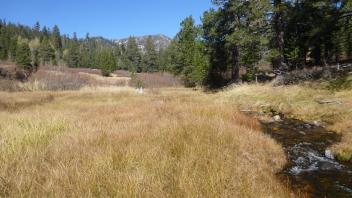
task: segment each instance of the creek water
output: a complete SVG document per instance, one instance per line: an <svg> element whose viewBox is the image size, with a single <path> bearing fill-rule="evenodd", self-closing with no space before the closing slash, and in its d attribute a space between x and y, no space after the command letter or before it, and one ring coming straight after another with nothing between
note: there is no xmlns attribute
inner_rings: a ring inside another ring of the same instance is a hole
<svg viewBox="0 0 352 198"><path fill-rule="evenodd" d="M288 162L284 168L279 174L280 178L288 182L292 187L292 189L306 193L312 197L333 198L352 198L352 164L344 164L335 160L333 154L328 150L328 147L340 141L341 137L336 133L327 131L325 128L317 126L297 120L291 119L285 119L279 122L261 122L265 132L271 136L283 146L286 153Z"/></svg>

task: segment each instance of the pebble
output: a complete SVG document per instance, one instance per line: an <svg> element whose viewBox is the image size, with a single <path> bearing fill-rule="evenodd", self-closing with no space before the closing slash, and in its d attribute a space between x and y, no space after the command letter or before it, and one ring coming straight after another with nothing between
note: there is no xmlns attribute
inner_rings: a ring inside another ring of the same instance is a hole
<svg viewBox="0 0 352 198"><path fill-rule="evenodd" d="M317 121L313 121L313 124L318 127L320 127L322 125L321 122Z"/></svg>
<svg viewBox="0 0 352 198"><path fill-rule="evenodd" d="M281 119L280 115L277 115L273 117L274 121L281 121Z"/></svg>

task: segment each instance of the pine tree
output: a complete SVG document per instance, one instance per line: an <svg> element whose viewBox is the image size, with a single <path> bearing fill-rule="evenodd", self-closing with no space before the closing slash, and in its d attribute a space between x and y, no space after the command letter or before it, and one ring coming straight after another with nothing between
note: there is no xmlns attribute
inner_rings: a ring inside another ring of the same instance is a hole
<svg viewBox="0 0 352 198"><path fill-rule="evenodd" d="M90 52L87 48L84 48L82 51L81 55L80 66L80 67L84 67L88 68L92 67L92 56Z"/></svg>
<svg viewBox="0 0 352 198"><path fill-rule="evenodd" d="M205 78L205 74L204 69L207 68L207 56L203 53L204 49L203 45L200 41L200 30L195 24L193 17L189 16L181 24L181 30L177 35L175 40L175 47L172 52L173 53L172 64L172 71L178 75L182 75L184 82L186 86L194 86L198 84L202 84Z"/></svg>
<svg viewBox="0 0 352 198"><path fill-rule="evenodd" d="M38 68L40 63L39 56L39 51L36 49L32 51L32 55L33 59L32 63L34 71L36 71Z"/></svg>
<svg viewBox="0 0 352 198"><path fill-rule="evenodd" d="M127 70L129 70L130 65L129 61L130 62L127 56L126 46L123 44L121 45L120 46L120 51L121 55L119 59L119 63L118 64L120 69Z"/></svg>
<svg viewBox="0 0 352 198"><path fill-rule="evenodd" d="M68 58L67 62L68 66L73 67L79 67L80 65L80 55L79 44L76 33L74 33L72 41L70 45L70 46L68 54Z"/></svg>
<svg viewBox="0 0 352 198"><path fill-rule="evenodd" d="M11 38L7 30L7 25L5 21L1 21L0 36L0 59L3 60L7 60L9 57L10 46L10 42Z"/></svg>
<svg viewBox="0 0 352 198"><path fill-rule="evenodd" d="M41 43L40 46L39 52L40 54L41 61L43 65L47 65L53 63L55 58L55 51L50 44L49 40L48 38L44 38Z"/></svg>
<svg viewBox="0 0 352 198"><path fill-rule="evenodd" d="M61 38L60 31L57 25L55 25L53 29L53 31L51 36L51 38L52 36L51 41L55 50L60 51L62 48L62 43Z"/></svg>
<svg viewBox="0 0 352 198"><path fill-rule="evenodd" d="M33 32L34 36L40 38L40 23L37 21L34 26L33 28Z"/></svg>
<svg viewBox="0 0 352 198"><path fill-rule="evenodd" d="M17 43L17 38L15 35L13 38L12 36L9 40L9 53L10 59L11 61L15 61L16 59Z"/></svg>
<svg viewBox="0 0 352 198"><path fill-rule="evenodd" d="M148 36L146 43L145 50L146 50L144 55L143 60L145 67L144 71L151 72L156 72L158 69L159 63L159 59L154 43L152 36Z"/></svg>
<svg viewBox="0 0 352 198"><path fill-rule="evenodd" d="M287 70L287 68L285 64L284 63L284 29L283 18L284 10L285 8L283 3L282 0L273 0L273 5L274 9L273 16L273 22L274 38L275 36L274 43L275 48L277 51L277 56L273 57L272 61L274 68L279 68L282 70Z"/></svg>
<svg viewBox="0 0 352 198"><path fill-rule="evenodd" d="M51 37L51 42L53 47L55 51L55 54L53 64L56 65L60 61L62 54L62 42L61 38L60 31L57 25L55 25L53 29L53 31Z"/></svg>
<svg viewBox="0 0 352 198"><path fill-rule="evenodd" d="M128 68L129 71L140 72L142 72L141 61L141 56L136 39L133 37L129 37L127 44L126 52L126 56Z"/></svg>
<svg viewBox="0 0 352 198"><path fill-rule="evenodd" d="M28 70L32 70L32 67L31 62L32 62L31 58L31 54L30 49L28 44L24 42L20 42L17 48L16 53L16 65L21 68L24 69Z"/></svg>
<svg viewBox="0 0 352 198"><path fill-rule="evenodd" d="M46 26L44 26L42 30L40 39L41 41L45 39L49 39L49 32Z"/></svg>
<svg viewBox="0 0 352 198"><path fill-rule="evenodd" d="M239 74L240 66L243 66L249 70L253 70L256 64L267 54L270 35L269 29L270 25L268 14L272 10L271 5L268 0L255 0L251 1L233 0L214 0L214 2L218 7L217 11L213 9L204 13L203 20L203 28L205 44L210 58L210 63L208 80L210 84L224 85L230 79L226 78L229 69L231 72L231 82L238 82L240 77Z"/></svg>
<svg viewBox="0 0 352 198"><path fill-rule="evenodd" d="M112 49L105 48L101 50L99 57L99 66L102 72L102 75L105 76L110 76L110 74L116 67L116 62Z"/></svg>
<svg viewBox="0 0 352 198"><path fill-rule="evenodd" d="M5 42L6 38L5 31L5 25L2 21L1 19L0 22L0 60L4 60L7 59L7 47Z"/></svg>

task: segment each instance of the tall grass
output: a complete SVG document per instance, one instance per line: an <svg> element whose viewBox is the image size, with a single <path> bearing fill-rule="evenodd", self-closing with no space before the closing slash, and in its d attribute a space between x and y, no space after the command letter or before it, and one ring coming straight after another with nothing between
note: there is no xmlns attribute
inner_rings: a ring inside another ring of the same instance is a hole
<svg viewBox="0 0 352 198"><path fill-rule="evenodd" d="M105 89L68 92L9 93L6 98L33 100L50 96L55 97L51 102L28 106L17 111L11 111L4 109L0 111L0 196L21 197L256 197L291 197L290 193L284 185L277 181L275 174L285 164L285 158L281 147L261 132L258 123L254 120L237 112L236 107L228 103L214 102L212 96L180 89L163 89L156 93L137 94L132 90L125 88L121 90L109 90Z"/></svg>

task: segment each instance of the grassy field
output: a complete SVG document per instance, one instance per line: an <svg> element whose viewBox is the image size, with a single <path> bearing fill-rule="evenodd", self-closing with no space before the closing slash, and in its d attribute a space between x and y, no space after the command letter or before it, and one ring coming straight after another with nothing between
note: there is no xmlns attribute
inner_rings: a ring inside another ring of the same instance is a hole
<svg viewBox="0 0 352 198"><path fill-rule="evenodd" d="M129 88L99 88L76 91L52 92L36 92L0 93L0 197L147 197L292 197L290 190L275 177L275 173L281 169L285 163L285 156L280 145L261 132L257 121L237 112L239 99L235 97L236 90L224 93L210 94L184 89L168 89L150 90L145 94L141 95Z"/></svg>
<svg viewBox="0 0 352 198"><path fill-rule="evenodd" d="M341 160L350 160L352 155L352 125L352 90L331 91L302 85L281 87L273 87L269 85L244 85L230 88L218 93L208 93L179 88L150 89L144 94L137 94L133 88L88 88L77 91L64 91L56 92L48 91L0 93L0 196L21 197L92 197L103 196L132 197L293 197L288 187L276 178L275 173L279 171L286 162L282 147L269 137L262 133L256 120L242 114L238 110L248 110L268 112L274 110L303 120L325 122L328 128L342 134L342 142L332 148ZM332 104L319 104L323 100L338 101Z"/></svg>

